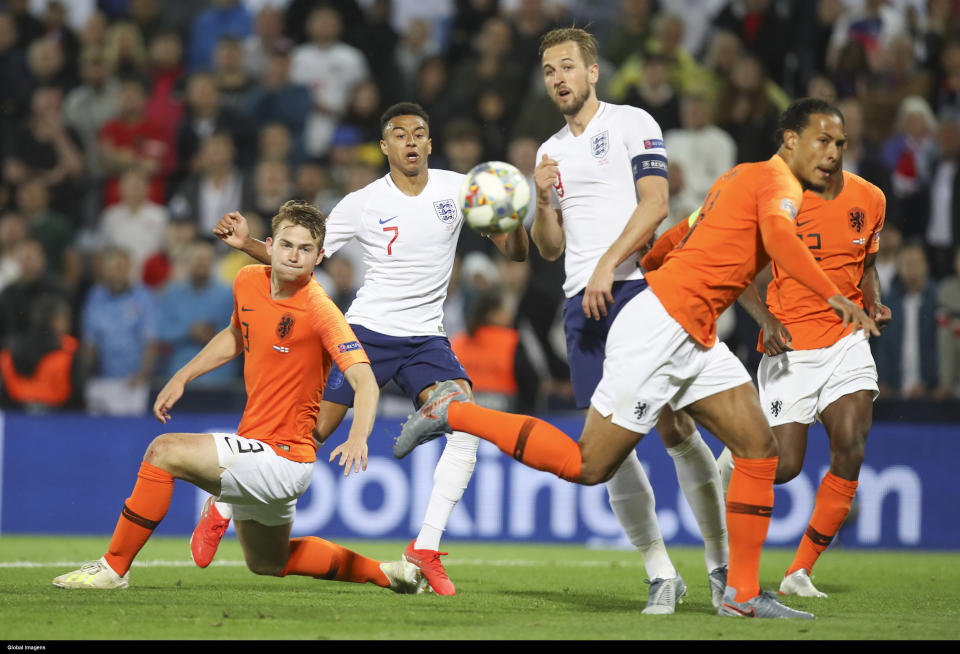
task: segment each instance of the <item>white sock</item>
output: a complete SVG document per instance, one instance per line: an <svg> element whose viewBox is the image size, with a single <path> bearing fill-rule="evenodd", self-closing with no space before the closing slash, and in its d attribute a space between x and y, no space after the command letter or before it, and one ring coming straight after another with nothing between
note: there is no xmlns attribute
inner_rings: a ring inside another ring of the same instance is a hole
<svg viewBox="0 0 960 654"><path fill-rule="evenodd" d="M708 572L727 564L729 551L725 521L725 509L719 471L711 451L695 427L691 434L678 445L667 449L675 464L679 485L696 519L704 541L704 557Z"/></svg>
<svg viewBox="0 0 960 654"><path fill-rule="evenodd" d="M719 470L722 490L725 498L734 466L733 456L731 450L725 447L717 459L716 464Z"/></svg>
<svg viewBox="0 0 960 654"><path fill-rule="evenodd" d="M222 517L228 519L232 519L233 514L232 509L232 505L230 504L218 501L214 501L214 505Z"/></svg>
<svg viewBox="0 0 960 654"><path fill-rule="evenodd" d="M612 478L605 483L611 507L631 543L639 550L644 561L648 576L651 580L659 578L669 579L677 575L665 547L656 517L654 492L635 452L631 451Z"/></svg>
<svg viewBox="0 0 960 654"><path fill-rule="evenodd" d="M447 433L447 442L434 473L434 483L421 530L414 545L414 549L438 550L442 536L454 508L461 498L473 473L476 462L476 455L480 439L462 432Z"/></svg>

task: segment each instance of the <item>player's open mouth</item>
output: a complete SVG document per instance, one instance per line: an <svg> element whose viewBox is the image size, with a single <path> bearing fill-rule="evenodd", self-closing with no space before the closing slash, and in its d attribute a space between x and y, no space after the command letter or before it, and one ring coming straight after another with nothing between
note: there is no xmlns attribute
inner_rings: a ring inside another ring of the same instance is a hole
<svg viewBox="0 0 960 654"><path fill-rule="evenodd" d="M557 96L560 98L565 98L571 95L571 91L566 88L562 88L557 90Z"/></svg>
<svg viewBox="0 0 960 654"><path fill-rule="evenodd" d="M415 162L419 160L419 153L415 151L411 151L406 154L406 159L411 162Z"/></svg>

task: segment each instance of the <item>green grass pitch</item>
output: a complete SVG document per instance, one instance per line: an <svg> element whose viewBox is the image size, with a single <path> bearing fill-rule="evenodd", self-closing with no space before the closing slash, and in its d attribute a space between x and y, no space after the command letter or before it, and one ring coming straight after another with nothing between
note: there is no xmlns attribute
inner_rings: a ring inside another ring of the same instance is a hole
<svg viewBox="0 0 960 654"><path fill-rule="evenodd" d="M789 598L787 604L816 613L816 621L740 620L714 616L700 548L670 548L671 556L690 588L685 602L673 616L641 616L647 593L644 570L636 552L595 550L573 545L555 546L446 542L446 566L459 591L455 597L401 596L370 585L346 584L299 577L280 579L255 576L244 568L238 542L225 539L213 565L204 571L192 566L186 538L158 538L147 543L131 570L131 588L119 591L79 591L54 588L52 578L104 553L108 538L3 536L0 540L0 641L216 639L228 640L285 639L418 639L960 639L960 554L950 553L856 551L833 549L822 557L815 572L815 584L831 596L826 600ZM766 549L761 563L761 585L774 590L793 553L787 549ZM351 541L341 544L381 560L398 559L405 542Z"/></svg>

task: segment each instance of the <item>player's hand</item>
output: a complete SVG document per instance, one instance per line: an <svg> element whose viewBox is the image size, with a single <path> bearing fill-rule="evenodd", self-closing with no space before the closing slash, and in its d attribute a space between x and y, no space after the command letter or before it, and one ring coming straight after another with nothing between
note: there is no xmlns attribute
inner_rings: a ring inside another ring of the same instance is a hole
<svg viewBox="0 0 960 654"><path fill-rule="evenodd" d="M333 462L338 455L342 456L338 464L344 468L344 476L348 476L352 470L358 473L362 470L366 470L367 462L368 448L366 442L356 442L349 439L332 451L328 461Z"/></svg>
<svg viewBox="0 0 960 654"><path fill-rule="evenodd" d="M888 325L892 318L892 313L889 307L881 304L877 304L869 308L869 314L871 318L876 324L881 333Z"/></svg>
<svg viewBox="0 0 960 654"><path fill-rule="evenodd" d="M827 302L835 312L842 320L844 326L853 325L853 332L862 328L870 335L879 336L880 332L875 323L859 306L852 302L841 294L837 294L828 299Z"/></svg>
<svg viewBox="0 0 960 654"><path fill-rule="evenodd" d="M224 215L213 229L213 233L226 244L235 249L242 250L250 234L247 220L238 212L231 212Z"/></svg>
<svg viewBox="0 0 960 654"><path fill-rule="evenodd" d="M557 162L544 154L534 170L534 179L537 192L537 205L546 206L550 204L550 190L555 187L559 178L559 167Z"/></svg>
<svg viewBox="0 0 960 654"><path fill-rule="evenodd" d="M794 350L791 346L792 337L788 329L775 317L771 315L761 326L763 331L764 338L763 345L765 353L770 356L774 356Z"/></svg>
<svg viewBox="0 0 960 654"><path fill-rule="evenodd" d="M158 395L154 404L153 413L158 420L164 425L171 418L169 411L182 396L184 391L185 385L178 377L173 377L163 388Z"/></svg>
<svg viewBox="0 0 960 654"><path fill-rule="evenodd" d="M607 264L605 258L601 258L590 279L584 291L582 306L585 317L598 320L607 316L607 304L613 304L612 287L614 281L615 267Z"/></svg>

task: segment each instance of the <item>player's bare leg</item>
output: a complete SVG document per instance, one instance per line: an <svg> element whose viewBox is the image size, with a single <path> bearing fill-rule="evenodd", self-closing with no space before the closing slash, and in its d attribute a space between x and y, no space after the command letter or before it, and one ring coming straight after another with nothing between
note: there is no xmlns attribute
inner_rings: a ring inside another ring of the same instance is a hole
<svg viewBox="0 0 960 654"><path fill-rule="evenodd" d="M425 585L419 571L413 566L404 562L381 563L333 543L316 537L290 538L292 523L270 526L251 520L237 520L235 526L248 569L255 574L281 577L292 574L337 581L359 583L370 583L402 593L416 593L423 592Z"/></svg>
<svg viewBox="0 0 960 654"><path fill-rule="evenodd" d="M322 400L319 408L316 427L314 435L318 445L324 443L329 436L339 427L345 417L349 407L343 404Z"/></svg>
<svg viewBox="0 0 960 654"><path fill-rule="evenodd" d="M791 422L772 427L772 431L777 442L778 446L779 457L776 484L786 483L796 477L801 471L805 456L809 426L807 424Z"/></svg>
<svg viewBox="0 0 960 654"><path fill-rule="evenodd" d="M704 543L704 558L711 590L711 599L715 608L719 607L726 584L728 556L728 547L724 505L719 472L710 449L703 440L692 418L684 411L673 411L667 404L661 414L655 427L676 468L678 483L697 521Z"/></svg>
<svg viewBox="0 0 960 654"><path fill-rule="evenodd" d="M128 586L128 571L133 560L165 515L170 505L175 479L187 480L214 495L220 495L220 469L213 435L172 433L159 436L150 444L144 456L132 494L126 501L106 553L99 561L86 564L78 570L58 577L53 581L54 585L69 588L124 588Z"/></svg>
<svg viewBox="0 0 960 654"><path fill-rule="evenodd" d="M442 595L452 595L456 593L455 586L447 574L439 557L447 554L439 551L440 541L453 510L462 497L475 468L479 439L463 432L446 433L446 444L435 469L432 490L419 534L407 547L403 555L404 559L420 568L435 593ZM471 384L465 379L451 380L472 400ZM422 405L439 384L434 384L420 391L418 402Z"/></svg>
<svg viewBox="0 0 960 654"><path fill-rule="evenodd" d="M830 469L823 479L817 492L813 514L780 587L781 595L794 594L813 597L827 597L814 587L810 578L813 566L821 554L829 545L848 516L856 490L867 437L872 421L873 391L862 390L846 395L835 401L820 414L829 437L831 456Z"/></svg>

